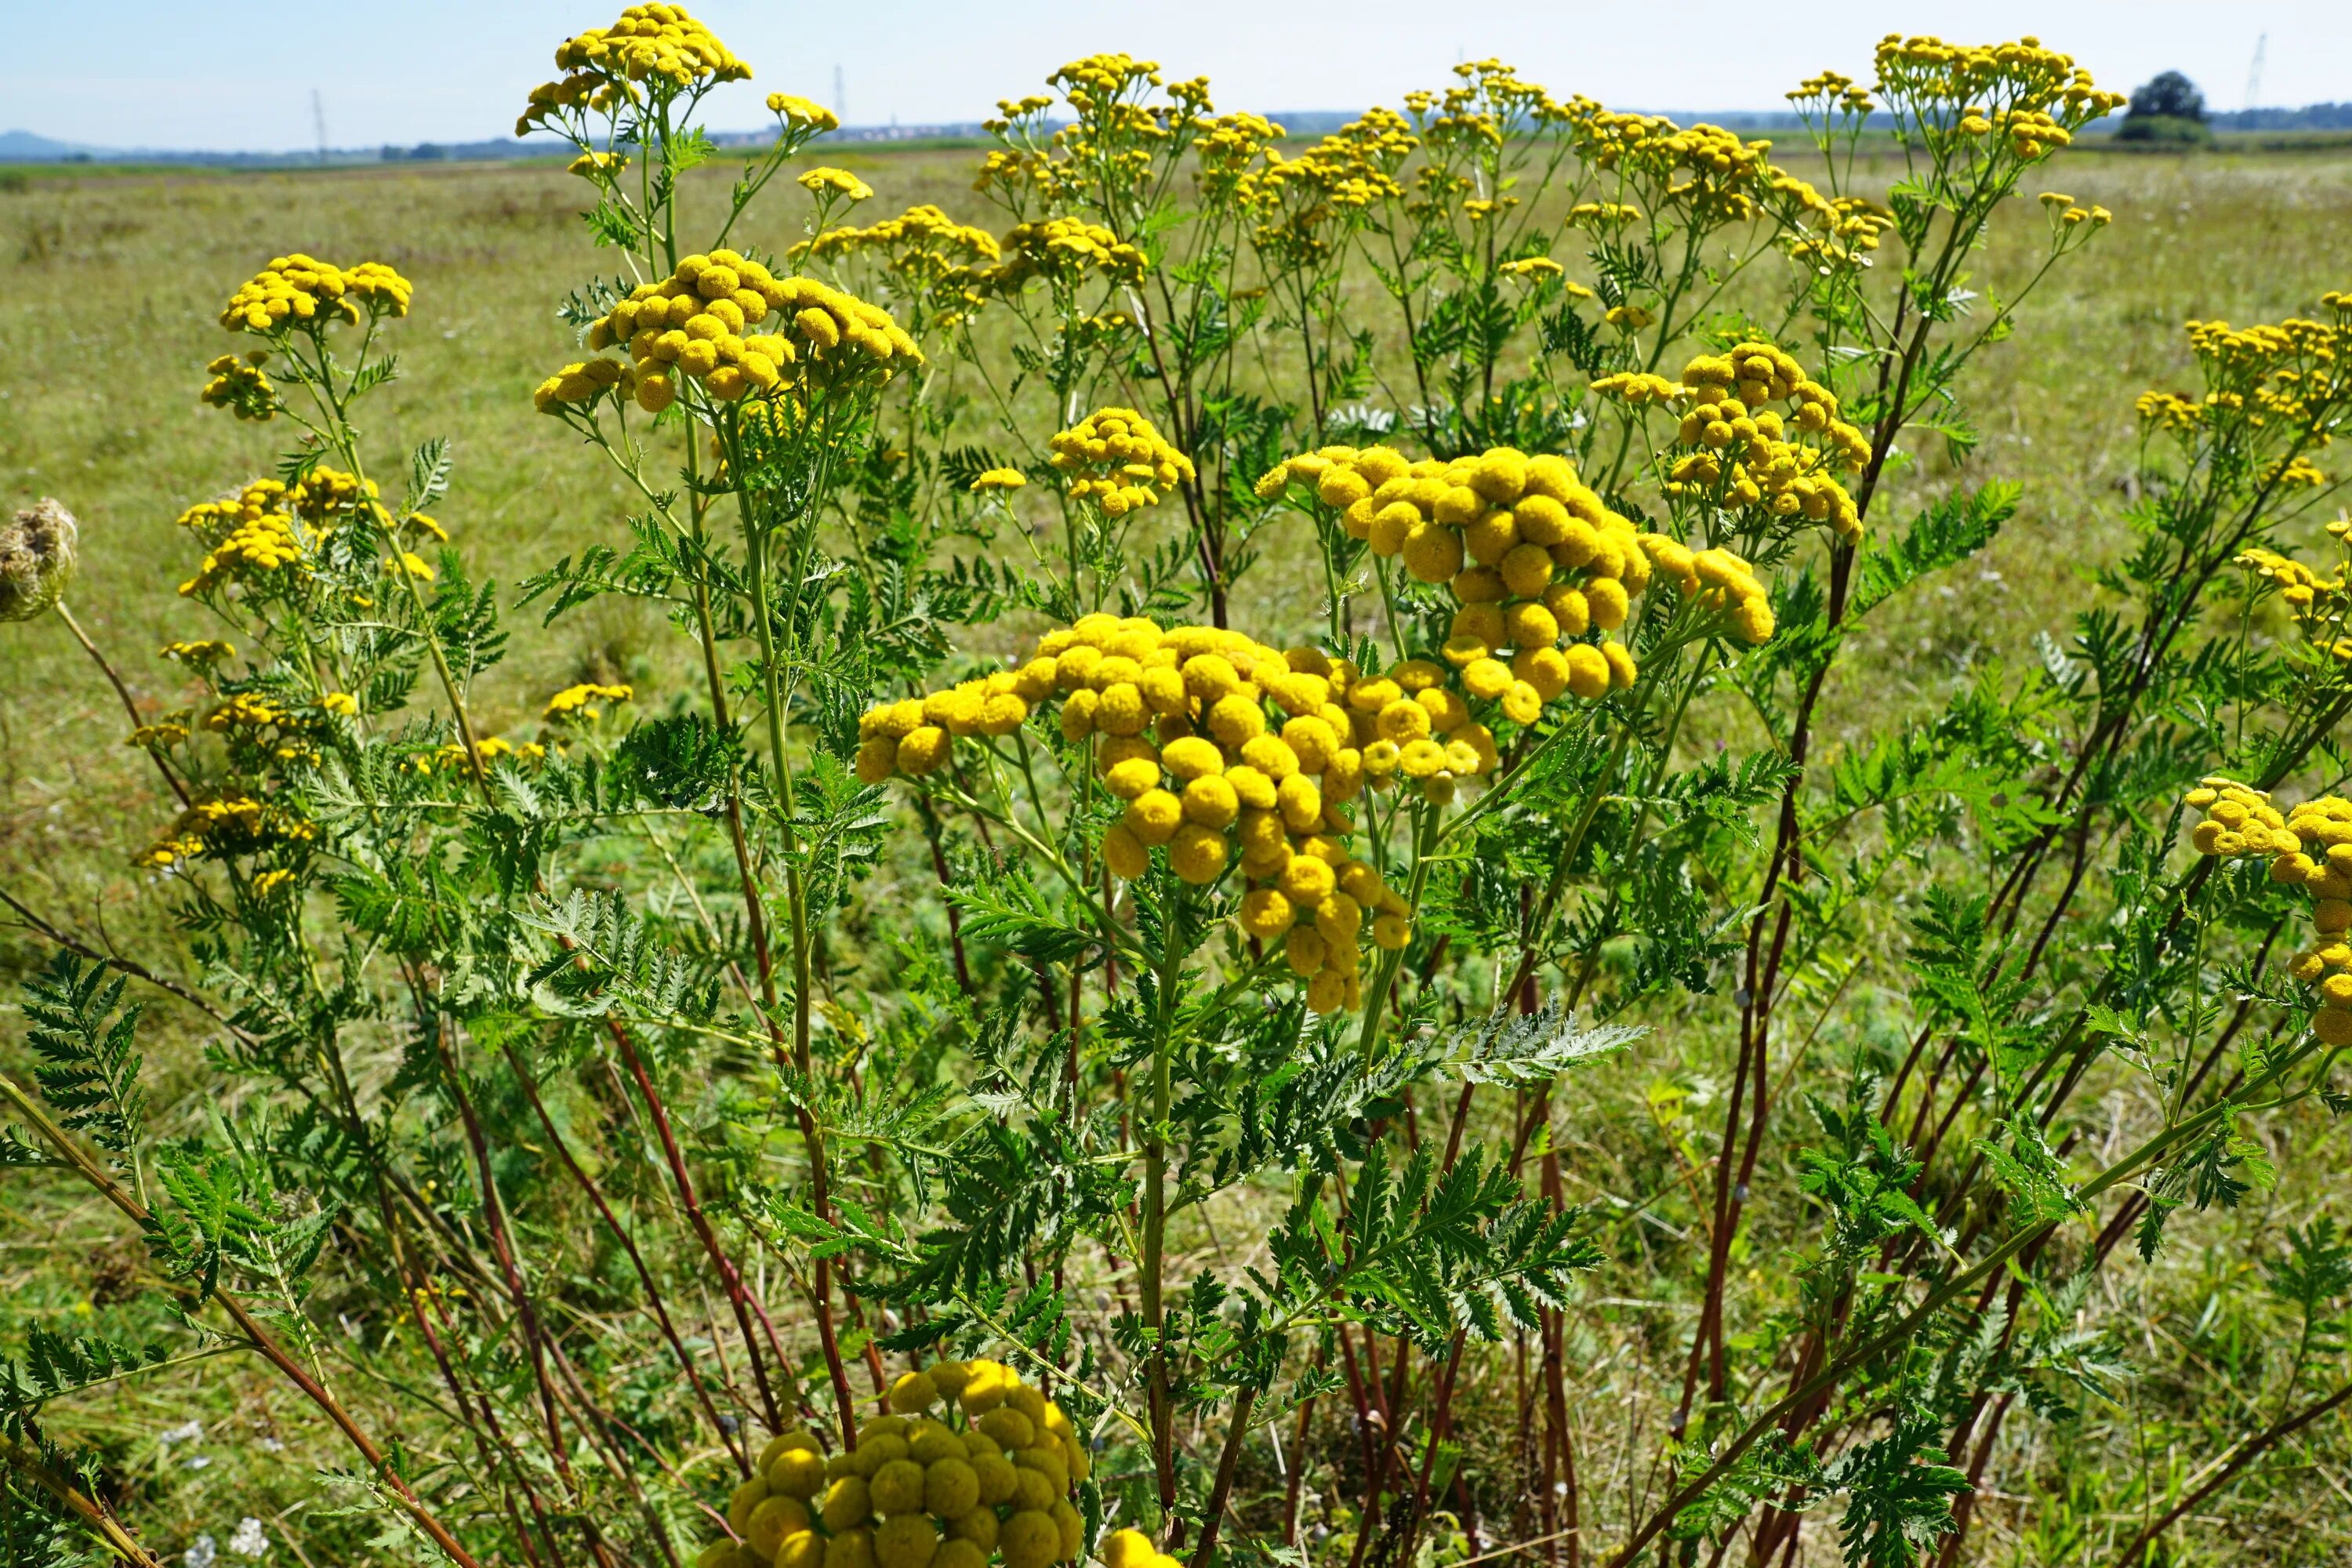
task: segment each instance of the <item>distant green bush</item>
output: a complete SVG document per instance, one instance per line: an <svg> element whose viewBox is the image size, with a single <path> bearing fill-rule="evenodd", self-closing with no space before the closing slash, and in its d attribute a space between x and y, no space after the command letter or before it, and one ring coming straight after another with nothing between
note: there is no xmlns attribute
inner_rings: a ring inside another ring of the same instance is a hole
<svg viewBox="0 0 2352 1568"><path fill-rule="evenodd" d="M2116 133L2116 142L2156 145L2187 147L2213 145L2215 138L2211 126L2199 120L2166 115L2127 116Z"/></svg>

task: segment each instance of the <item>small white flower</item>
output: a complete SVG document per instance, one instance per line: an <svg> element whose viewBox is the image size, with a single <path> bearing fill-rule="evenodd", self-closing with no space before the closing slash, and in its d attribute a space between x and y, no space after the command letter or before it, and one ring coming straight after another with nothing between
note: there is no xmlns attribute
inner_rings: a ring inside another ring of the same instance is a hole
<svg viewBox="0 0 2352 1568"><path fill-rule="evenodd" d="M197 1441L204 1434L201 1422L193 1418L180 1426L165 1430L158 1435L157 1441L166 1447L178 1443Z"/></svg>
<svg viewBox="0 0 2352 1568"><path fill-rule="evenodd" d="M193 1469L201 1469L209 1466L212 1460L209 1456L198 1454L191 1457L185 1462L186 1468Z"/></svg>
<svg viewBox="0 0 2352 1568"><path fill-rule="evenodd" d="M214 1538L208 1534L200 1534L183 1554L182 1561L185 1568L213 1568L217 1553Z"/></svg>
<svg viewBox="0 0 2352 1568"><path fill-rule="evenodd" d="M227 1543L229 1551L246 1558L259 1558L267 1552L270 1544L261 1521L255 1517L247 1516L243 1518Z"/></svg>

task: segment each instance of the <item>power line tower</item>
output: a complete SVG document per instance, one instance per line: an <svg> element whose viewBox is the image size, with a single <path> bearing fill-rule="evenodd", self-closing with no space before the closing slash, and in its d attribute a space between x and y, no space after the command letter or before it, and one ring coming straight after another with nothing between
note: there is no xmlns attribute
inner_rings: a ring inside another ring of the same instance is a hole
<svg viewBox="0 0 2352 1568"><path fill-rule="evenodd" d="M322 166L328 162L328 139L321 94L315 87L312 95L319 162Z"/></svg>
<svg viewBox="0 0 2352 1568"><path fill-rule="evenodd" d="M2261 80L2266 52L2267 32L2260 35L2252 58L2246 86L2243 107L2250 111L2258 106Z"/></svg>
<svg viewBox="0 0 2352 1568"><path fill-rule="evenodd" d="M844 68L837 63L834 71L834 107L837 119L845 125L847 120Z"/></svg>

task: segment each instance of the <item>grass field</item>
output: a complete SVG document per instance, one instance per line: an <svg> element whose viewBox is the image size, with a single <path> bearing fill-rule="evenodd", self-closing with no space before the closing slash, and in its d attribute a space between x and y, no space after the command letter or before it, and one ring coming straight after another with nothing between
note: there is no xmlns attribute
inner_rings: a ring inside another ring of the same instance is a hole
<svg viewBox="0 0 2352 1568"><path fill-rule="evenodd" d="M185 701L176 669L154 656L166 639L208 635L198 612L172 592L194 563L177 512L268 468L288 432L239 424L196 403L205 362L231 346L214 317L227 291L269 256L295 248L388 261L416 283L415 313L394 330L404 374L374 405L380 453L448 435L457 471L440 515L480 574L509 583L620 531L626 500L530 401L530 387L573 352L554 307L583 275L582 187L553 165L433 166L258 174L131 172L46 176L0 187L0 505L56 495L81 519L85 566L69 603L151 712ZM1897 501L2000 477L2024 485L2020 518L1986 554L1874 628L1832 689L1824 733L1833 744L1895 726L1988 660L2024 662L2093 595L2087 571L2120 546L2137 392L2191 385L2184 319L2275 320L2347 283L2345 237L2352 232L2352 152L2326 150L2173 157L2062 156L2047 183L2115 211L2115 227L2046 285L2014 339L1988 352L1969 373L1975 450L1915 449ZM154 887L127 865L169 814L114 697L60 624L48 620L0 637L0 886L97 946L131 940L162 921ZM292 1431L284 1396L225 1364L178 1383L171 1403L138 1391L80 1403L72 1418L141 1465L142 1518L163 1540L226 1529L219 1499L264 1498L289 1510L320 1507L305 1464L330 1462ZM486 688L481 712L492 732L527 719L548 690L581 679L630 679L650 703L681 683L690 649L649 615L607 600L544 634L528 611L512 616L513 653ZM0 1214L0 1334L43 1317L105 1310L109 1279L131 1266L108 1216L43 1199ZM1648 1084L1674 1078L1703 1098L1726 1069L1702 1036L1675 1061L1670 1050L1580 1080L1580 1107L1633 1125L1595 1124L1580 1168L1622 1174L1611 1190L1570 1195L1622 1204L1671 1169L1671 1134L1640 1110ZM875 185L869 216L929 201L969 221L991 221L969 186L971 153L932 150L831 154ZM1675 1353L1681 1331L1664 1303L1627 1295L1598 1305L1578 1354L1613 1395L1607 1367ZM1654 1404L1595 1394L1593 1495L1623 1514L1651 1480L1635 1459ZM2263 1540L2326 1553L2347 1537L2321 1522L2350 1449L2338 1438L2323 1472L2266 1493ZM2144 1315L2151 1344L2193 1319L2201 1269L2239 1265L2183 1240ZM2039 211L2019 202L1996 232L1973 287L2006 298L2041 242ZM1980 1560L2032 1562L2030 1499L1990 1501ZM163 1122L194 1122L206 1105L199 1060L166 1050ZM2325 1155L2275 1198L2273 1214L2300 1220L2321 1163L2339 1176L2352 1163ZM1270 620L1303 616L1303 586L1269 574L1255 588ZM40 961L40 945L0 924L0 983ZM77 1238L83 1276L34 1270L56 1234ZM197 1448L152 1441L190 1418L237 1435ZM270 1531L302 1554L300 1519L278 1517ZM776 226L748 237L778 251L798 237Z"/></svg>

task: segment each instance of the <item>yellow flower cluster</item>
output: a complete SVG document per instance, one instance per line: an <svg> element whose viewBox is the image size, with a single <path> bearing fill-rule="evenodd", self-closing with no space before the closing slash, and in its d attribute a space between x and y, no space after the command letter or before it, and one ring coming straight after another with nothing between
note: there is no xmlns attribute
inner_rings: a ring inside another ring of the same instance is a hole
<svg viewBox="0 0 2352 1568"><path fill-rule="evenodd" d="M1092 500L1107 516L1114 519L1157 503L1164 490L1194 479L1192 461L1164 440L1148 417L1130 408L1107 406L1050 439L1050 463L1068 477L1067 493L1074 500Z"/></svg>
<svg viewBox="0 0 2352 1568"><path fill-rule="evenodd" d="M2298 457L2273 458L2256 472L2256 480L2259 485L2323 489L2328 484L2327 475L2306 458Z"/></svg>
<svg viewBox="0 0 2352 1568"><path fill-rule="evenodd" d="M1345 531L1382 558L1397 558L1421 582L1448 584L1457 605L1439 663L1428 664L1428 685L1416 697L1469 720L1468 701L1496 702L1514 723L1533 724L1545 704L1566 692L1588 700L1633 683L1639 672L1630 651L1620 643L1582 641L1590 630L1618 630L1650 578L1652 563L1632 523L1607 507L1564 458L1499 447L1463 459L1411 461L1391 448L1336 447L1289 459L1260 482L1260 494L1270 498L1295 482L1311 485L1317 500L1339 512Z"/></svg>
<svg viewBox="0 0 2352 1568"><path fill-rule="evenodd" d="M1492 735L1444 685L1443 667L1417 660L1373 679L1310 647L1280 652L1236 632L1096 615L1043 636L1030 662L943 691L877 707L863 717L856 773L870 784L898 773L919 778L948 763L956 736L1008 734L1056 698L1064 739L1093 742L1093 762L1105 790L1127 805L1101 845L1108 868L1124 880L1146 874L1153 848L1165 848L1171 871L1193 886L1217 882L1235 858L1248 884L1237 913L1244 931L1264 942L1282 938L1287 965L1308 983L1308 1005L1327 1014L1359 1005L1361 939L1396 949L1410 940L1409 908L1344 847L1352 828L1344 807L1364 789L1411 782L1433 798L1449 798L1457 778L1483 775L1498 765Z"/></svg>
<svg viewBox="0 0 2352 1568"><path fill-rule="evenodd" d="M1824 70L1801 82L1797 88L1784 95L1788 100L1801 107L1815 106L1823 110L1833 109L1844 114L1867 114L1874 106L1869 93L1846 76L1832 70Z"/></svg>
<svg viewBox="0 0 2352 1568"><path fill-rule="evenodd" d="M273 417L277 408L274 384L261 367L268 358L268 350L256 350L242 358L236 355L220 355L208 363L205 371L213 378L200 393L200 400L207 405L228 409L239 418L265 422Z"/></svg>
<svg viewBox="0 0 2352 1568"><path fill-rule="evenodd" d="M581 153L567 165L567 173L589 179L615 177L629 166L631 161L626 154L588 151Z"/></svg>
<svg viewBox="0 0 2352 1568"><path fill-rule="evenodd" d="M1645 534L1641 537L1660 573L1674 580L1685 600L1697 605L1724 622L1744 641L1754 647L1769 641L1776 628L1769 592L1746 559L1725 548L1714 547L1695 552L1662 535Z"/></svg>
<svg viewBox="0 0 2352 1568"><path fill-rule="evenodd" d="M986 298L980 264L998 261L1003 254L994 236L984 229L954 222L938 206L927 204L910 207L901 216L863 227L845 226L829 229L795 247L793 255L847 261L872 258L886 269L891 292L915 303L917 330L927 324L951 328L968 318Z"/></svg>
<svg viewBox="0 0 2352 1568"><path fill-rule="evenodd" d="M586 30L558 47L553 60L565 78L533 88L515 133L520 136L550 117L557 108L587 104L600 109L625 99L634 102L638 95L631 84L644 82L659 90L686 90L707 85L750 79L751 69L682 7L664 3L627 6L610 27Z"/></svg>
<svg viewBox="0 0 2352 1568"><path fill-rule="evenodd" d="M674 400L677 388L673 371L682 371L720 402L792 384L838 384L872 378L886 379L900 365L924 363L920 350L887 312L812 279L775 276L761 263L727 248L682 258L669 279L639 286L592 325L587 342L592 350L624 343L635 361L634 399L646 412L658 413ZM782 319L772 332L760 330L772 313ZM584 366L572 374L584 377L596 374Z"/></svg>
<svg viewBox="0 0 2352 1568"><path fill-rule="evenodd" d="M1688 389L1677 383L1650 372L1625 372L1594 379L1590 387L1595 395L1615 398L1633 406L1669 405L1679 401L1688 395Z"/></svg>
<svg viewBox="0 0 2352 1568"><path fill-rule="evenodd" d="M2113 214L2102 205L2083 206L2076 204L2072 196L2057 192L2042 192L2036 199L2051 216L2053 224L2064 226L2077 226L2087 224L2095 227L2105 226L2113 222Z"/></svg>
<svg viewBox="0 0 2352 1568"><path fill-rule="evenodd" d="M1826 522L1850 544L1863 532L1858 510L1845 489L1828 470L1834 459L1857 471L1868 461L1870 444L1860 429L1842 420L1833 393L1807 377L1793 357L1771 343L1748 341L1720 355L1699 355L1682 373L1692 401L1677 429L1680 443L1697 449L1675 459L1669 468L1665 493L1737 507L1764 507L1776 515ZM1824 437L1826 447L1802 445L1790 437L1798 432ZM1792 404L1788 418L1762 405L1778 399Z"/></svg>
<svg viewBox="0 0 2352 1568"><path fill-rule="evenodd" d="M2204 405L2183 395L2151 389L2140 395L2135 404L2135 412L2141 422L2151 429L2179 434L2192 431L2202 422Z"/></svg>
<svg viewBox="0 0 2352 1568"><path fill-rule="evenodd" d="M198 503L187 509L177 521L205 541L208 550L194 577L180 585L179 594L190 596L208 590L225 581L299 564L305 552L289 515L282 507L285 488L274 479L252 481L234 500Z"/></svg>
<svg viewBox="0 0 2352 1568"><path fill-rule="evenodd" d="M314 468L290 487L272 478L251 480L231 498L190 505L176 521L204 542L208 551L194 578L179 587L184 596L205 592L223 581L301 564L311 542L294 526L299 519L313 537L329 530L337 517L364 501L380 519L384 515L373 480L363 484L343 471L322 466Z"/></svg>
<svg viewBox="0 0 2352 1568"><path fill-rule="evenodd" d="M1048 83L1061 89L1074 108L1083 114L1133 90L1161 84L1160 67L1157 61L1140 60L1121 52L1092 55L1063 65L1047 78Z"/></svg>
<svg viewBox="0 0 2352 1568"><path fill-rule="evenodd" d="M874 194L871 186L849 171L831 166L821 166L806 170L797 177L797 183L811 193L822 196L830 192L855 203L869 199Z"/></svg>
<svg viewBox="0 0 2352 1568"><path fill-rule="evenodd" d="M2313 897L2314 943L2289 963L2294 978L2317 988L2320 1007L2312 1022L2319 1040L2331 1047L2352 1045L2352 946L2347 943L2352 928L2352 802L2333 795L2303 803L2283 816L2266 795L2225 777L2211 776L2186 796L2187 803L2205 813L2191 833L2191 843L2199 853L2218 858L2269 857L2272 881L2305 889Z"/></svg>
<svg viewBox="0 0 2352 1568"><path fill-rule="evenodd" d="M1230 201L1258 171L1259 161L1285 133L1283 127L1254 113L1237 112L1219 116L1199 127L1192 146L1197 161L1196 183L1205 200L1215 202Z"/></svg>
<svg viewBox="0 0 2352 1568"><path fill-rule="evenodd" d="M1990 46L1956 46L1933 37L1888 34L1874 50L1879 92L1916 121L1936 122L1935 105L2001 103L2012 135L2020 114L2041 117L2035 121L2069 131L2107 114L2126 102L2123 95L2096 89L2088 72L2078 68L2070 56L2044 48L2033 36ZM2034 157L2048 148L2038 146L2032 153L2020 149L2021 157Z"/></svg>
<svg viewBox="0 0 2352 1568"><path fill-rule="evenodd" d="M1828 201L1811 209L1818 226L1811 231L1790 234L1786 241L1791 257L1800 260L1811 260L1825 266L1853 266L1877 249L1884 233L1894 226L1894 216L1862 197L1849 196Z"/></svg>
<svg viewBox="0 0 2352 1568"><path fill-rule="evenodd" d="M163 646L159 651L160 657L184 663L194 668L206 669L236 655L234 646L219 639L199 639L191 641L175 640Z"/></svg>
<svg viewBox="0 0 2352 1568"><path fill-rule="evenodd" d="M1077 1560L1084 1544L1084 1521L1068 1494L1091 1473L1091 1456L1060 1407L996 1361L943 1361L898 1378L889 1394L893 1414L870 1418L860 1429L855 1449L827 1456L813 1433L793 1430L770 1440L758 1457L757 1473L733 1489L726 1512L731 1539L710 1542L694 1560L699 1568L983 1568L999 1554L1005 1568L1044 1568Z"/></svg>
<svg viewBox="0 0 2352 1568"><path fill-rule="evenodd" d="M1701 123L1685 128L1664 117L1610 111L1580 99L1569 112L1566 121L1580 153L1592 166L1627 177L1650 192L1654 202L1675 205L1702 226L1753 219L1764 212L1770 198L1819 213L1828 205L1808 184L1787 175L1769 161L1769 141L1746 141L1722 127ZM1622 223L1639 216L1627 203L1584 203L1571 221L1597 225Z"/></svg>
<svg viewBox="0 0 2352 1568"><path fill-rule="evenodd" d="M562 405L589 405L610 391L617 398L629 398L635 392L636 377L633 367L614 360L599 357L573 363L541 382L533 391L534 409L547 414Z"/></svg>
<svg viewBox="0 0 2352 1568"><path fill-rule="evenodd" d="M829 132L839 128L839 119L834 110L800 95L779 92L768 96L764 105L794 131Z"/></svg>
<svg viewBox="0 0 2352 1568"><path fill-rule="evenodd" d="M1146 271L1147 260L1138 248L1118 239L1110 229L1072 216L1016 225L1001 241L1005 260L980 276L990 289L1007 295L1016 293L1033 279L1042 278L1056 289L1073 288L1095 274L1114 286L1139 284Z"/></svg>
<svg viewBox="0 0 2352 1568"><path fill-rule="evenodd" d="M956 223L937 205L927 204L915 205L898 217L863 227L833 228L803 243L793 252L822 258L849 256L874 249L887 253L895 268L903 266L901 258L913 253L935 258L940 270L972 261L999 259L1002 251L994 237L984 229Z"/></svg>
<svg viewBox="0 0 2352 1568"><path fill-rule="evenodd" d="M1637 205L1615 202L1584 202L1572 206L1565 221L1567 226L1597 229L1614 226L1640 219L1643 215Z"/></svg>
<svg viewBox="0 0 2352 1568"><path fill-rule="evenodd" d="M381 263L364 262L347 269L297 253L271 259L262 270L237 289L221 313L220 325L231 331L271 331L290 323L339 318L357 323L364 314L400 317L407 314L413 287L393 268Z"/></svg>
<svg viewBox="0 0 2352 1568"><path fill-rule="evenodd" d="M1407 121L1393 110L1376 108L1294 158L1285 158L1277 147L1267 147L1264 170L1241 175L1233 185L1233 200L1239 208L1256 216L1252 243L1277 272L1314 268L1336 260L1344 232L1375 204L1402 195L1396 174L1422 143Z"/></svg>
<svg viewBox="0 0 2352 1568"><path fill-rule="evenodd" d="M1465 155L1474 159L1498 152L1507 142L1536 126L1563 123L1572 120L1575 110L1555 101L1542 87L1519 79L1514 68L1497 58L1459 62L1453 68L1458 82L1440 95L1423 90L1407 93L1404 101L1430 148L1440 157Z"/></svg>
<svg viewBox="0 0 2352 1568"><path fill-rule="evenodd" d="M2218 413L2242 413L2251 427L2259 430L2275 426L2327 438L2352 398L2352 379L2342 370L2345 360L2352 355L2352 298L2332 293L2322 298L2332 317L2326 321L2295 318L2234 330L2224 321L2190 321L2186 332L2210 387L2205 402L2208 418Z"/></svg>
<svg viewBox="0 0 2352 1568"><path fill-rule="evenodd" d="M196 801L181 813L171 829L134 862L144 868L163 869L210 855L250 853L273 843L307 841L316 837L316 826L247 795L226 795Z"/></svg>
<svg viewBox="0 0 2352 1568"><path fill-rule="evenodd" d="M307 737L320 726L321 713L349 716L356 712L357 701L347 693L329 692L311 711L298 711L283 708L265 694L248 691L231 694L205 716L203 728L225 736L236 746L258 748L278 763L314 762L317 753Z"/></svg>
<svg viewBox="0 0 2352 1568"><path fill-rule="evenodd" d="M546 747L535 742L516 743L494 735L478 741L476 748L485 767L501 758L510 758L519 763L538 763L545 761ZM462 742L452 742L412 758L407 765L416 771L427 773L470 769L467 750Z"/></svg>
<svg viewBox="0 0 2352 1568"><path fill-rule="evenodd" d="M544 707L542 717L548 720L576 720L593 721L601 717L600 702L616 704L633 700L633 688L625 684L610 685L590 682L573 685L552 695Z"/></svg>
<svg viewBox="0 0 2352 1568"><path fill-rule="evenodd" d="M1026 476L1017 469L1007 468L995 468L985 470L971 480L968 489L974 493L1006 492L1024 488L1028 482Z"/></svg>
<svg viewBox="0 0 2352 1568"><path fill-rule="evenodd" d="M265 695L249 691L232 695L205 717L205 727L216 732L247 730L250 731L290 722L292 715L278 708Z"/></svg>
<svg viewBox="0 0 2352 1568"><path fill-rule="evenodd" d="M2234 557L2234 563L2262 579L2277 584L2283 599L2297 620L2319 619L2336 607L2330 601L2341 600L2347 587L2344 574L2325 578L2296 560L2260 547L2252 547Z"/></svg>

